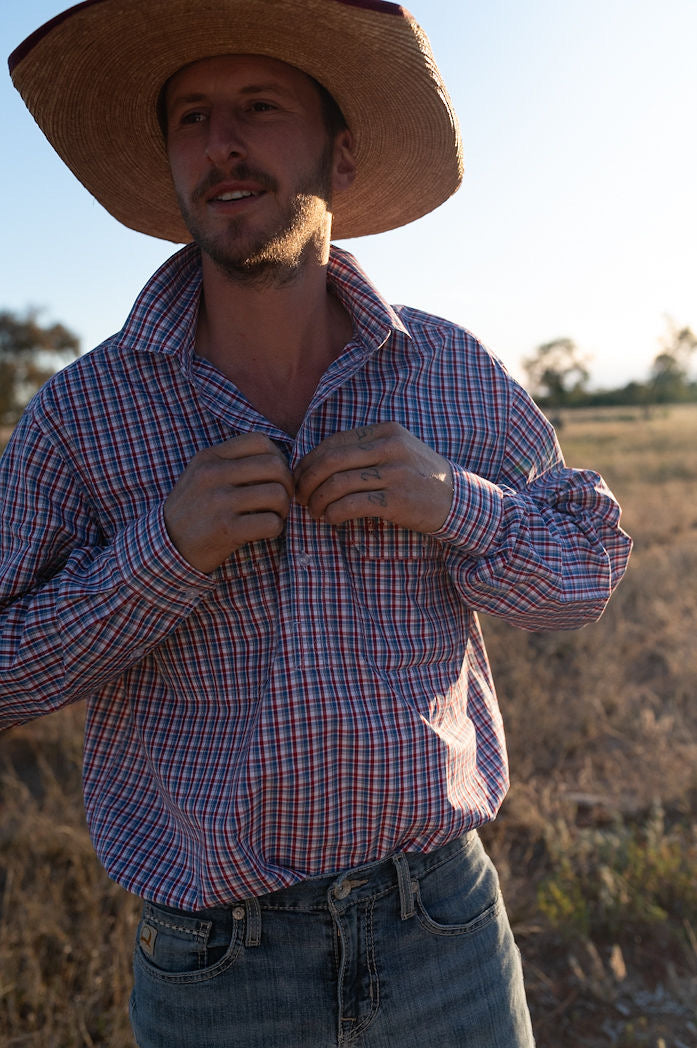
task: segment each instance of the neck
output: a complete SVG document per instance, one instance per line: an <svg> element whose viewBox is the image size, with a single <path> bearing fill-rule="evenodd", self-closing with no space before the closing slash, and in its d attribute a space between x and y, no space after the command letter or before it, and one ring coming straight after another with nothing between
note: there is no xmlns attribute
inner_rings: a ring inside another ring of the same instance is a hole
<svg viewBox="0 0 697 1048"><path fill-rule="evenodd" d="M342 351L352 332L351 318L327 287L327 258L309 262L281 279L237 280L224 273L204 253L203 258L203 291L196 341L197 353L208 360L227 376L261 413L290 432L296 431L317 385L327 367Z"/></svg>

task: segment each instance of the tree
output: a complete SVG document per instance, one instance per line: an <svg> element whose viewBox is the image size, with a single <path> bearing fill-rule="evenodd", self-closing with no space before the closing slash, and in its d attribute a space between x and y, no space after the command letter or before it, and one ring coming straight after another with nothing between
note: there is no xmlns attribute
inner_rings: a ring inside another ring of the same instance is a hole
<svg viewBox="0 0 697 1048"><path fill-rule="evenodd" d="M0 420L3 424L12 425L16 422L25 404L48 378L79 354L79 341L76 335L60 323L44 326L39 323L39 310L30 308L22 315L7 311L0 311Z"/></svg>
<svg viewBox="0 0 697 1048"><path fill-rule="evenodd" d="M590 377L588 369L589 358L579 350L574 341L569 338L560 338L539 346L530 357L523 360L523 364L531 391L552 406L560 406L571 403L585 388Z"/></svg>
<svg viewBox="0 0 697 1048"><path fill-rule="evenodd" d="M672 318L667 318L669 332L661 341L662 348L653 361L650 378L650 385L654 398L661 402L681 401L688 398L690 391L689 375L692 356L697 348L697 337L689 327L678 328Z"/></svg>

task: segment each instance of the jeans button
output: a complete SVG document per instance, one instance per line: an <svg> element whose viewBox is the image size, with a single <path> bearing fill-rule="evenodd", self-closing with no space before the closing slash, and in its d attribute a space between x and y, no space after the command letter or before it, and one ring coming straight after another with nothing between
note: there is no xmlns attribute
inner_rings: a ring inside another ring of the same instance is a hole
<svg viewBox="0 0 697 1048"><path fill-rule="evenodd" d="M345 881L336 885L333 890L334 897L338 900L342 900L348 897L351 892L351 885Z"/></svg>

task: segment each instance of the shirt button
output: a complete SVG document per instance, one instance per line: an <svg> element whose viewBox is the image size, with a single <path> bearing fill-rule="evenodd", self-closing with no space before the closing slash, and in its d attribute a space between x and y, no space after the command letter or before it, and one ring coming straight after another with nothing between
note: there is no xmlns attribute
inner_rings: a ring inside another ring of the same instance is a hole
<svg viewBox="0 0 697 1048"><path fill-rule="evenodd" d="M303 552L298 555L297 561L301 566L306 568L310 566L312 562L312 557L305 552Z"/></svg>

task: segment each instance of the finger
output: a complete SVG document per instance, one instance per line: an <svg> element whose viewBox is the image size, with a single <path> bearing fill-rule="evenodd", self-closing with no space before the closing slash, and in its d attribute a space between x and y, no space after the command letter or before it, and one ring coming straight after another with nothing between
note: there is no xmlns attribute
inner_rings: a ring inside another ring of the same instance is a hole
<svg viewBox="0 0 697 1048"><path fill-rule="evenodd" d="M238 517L232 530L233 541L232 546L233 550L246 544L279 537L285 525L285 517L271 512L261 512Z"/></svg>
<svg viewBox="0 0 697 1048"><path fill-rule="evenodd" d="M270 452L250 456L229 458L218 454L215 449L208 449L206 453L201 453L192 463L187 471L190 487L194 485L201 496L210 491L214 491L219 488L226 492L229 488L275 482L282 485L290 498L294 493L294 479L284 459Z"/></svg>
<svg viewBox="0 0 697 1048"><path fill-rule="evenodd" d="M311 516L317 519L323 516L328 506L344 498L348 495L372 493L374 495L389 486L388 467L368 466L362 469L348 470L332 473L313 490L309 491L306 504Z"/></svg>
<svg viewBox="0 0 697 1048"><path fill-rule="evenodd" d="M217 497L217 503L215 511L221 519L225 517L231 519L235 517L266 512L273 512L283 519L287 517L290 507L290 497L284 486L278 483L263 483L246 486L237 486L226 491L221 489Z"/></svg>
<svg viewBox="0 0 697 1048"><path fill-rule="evenodd" d="M380 518L386 520L393 520L395 497L385 490L353 492L328 504L323 514L323 519L329 524L336 526L350 520L356 520L362 518Z"/></svg>
<svg viewBox="0 0 697 1048"><path fill-rule="evenodd" d="M210 572L243 544L280 535L290 508L290 498L283 485L274 483L230 488L217 488L206 501L199 498L190 508L178 506L172 514L165 505L165 522L171 539L184 558L195 567L206 573Z"/></svg>
<svg viewBox="0 0 697 1048"><path fill-rule="evenodd" d="M196 568L207 575L220 565L234 552L247 544L279 537L285 525L285 518L277 513L266 511L236 516L226 523L226 527L217 529L214 534L195 535L190 544L182 547L178 546L179 552Z"/></svg>
<svg viewBox="0 0 697 1048"><path fill-rule="evenodd" d="M216 465L219 473L218 482L228 485L244 487L250 485L257 485L274 482L281 485L291 498L294 494L295 484L293 476L284 458L268 453L230 460L220 460Z"/></svg>
<svg viewBox="0 0 697 1048"><path fill-rule="evenodd" d="M306 455L296 467L294 473L296 488L296 496L302 504L306 504L313 492L332 475L357 469L379 468L386 457L386 441L377 431L378 427L362 427L357 430L338 433L328 438Z"/></svg>
<svg viewBox="0 0 697 1048"><path fill-rule="evenodd" d="M384 436L385 432L393 427L393 423L380 423L375 425L361 426L351 430L339 431L327 437L304 457L298 465L299 469L312 465L314 461L329 454L336 453L340 455L350 450L369 452L375 451Z"/></svg>
<svg viewBox="0 0 697 1048"><path fill-rule="evenodd" d="M219 458L232 459L269 454L276 457L285 464L286 460L281 450L266 434L255 431L250 431L233 437L206 450Z"/></svg>

